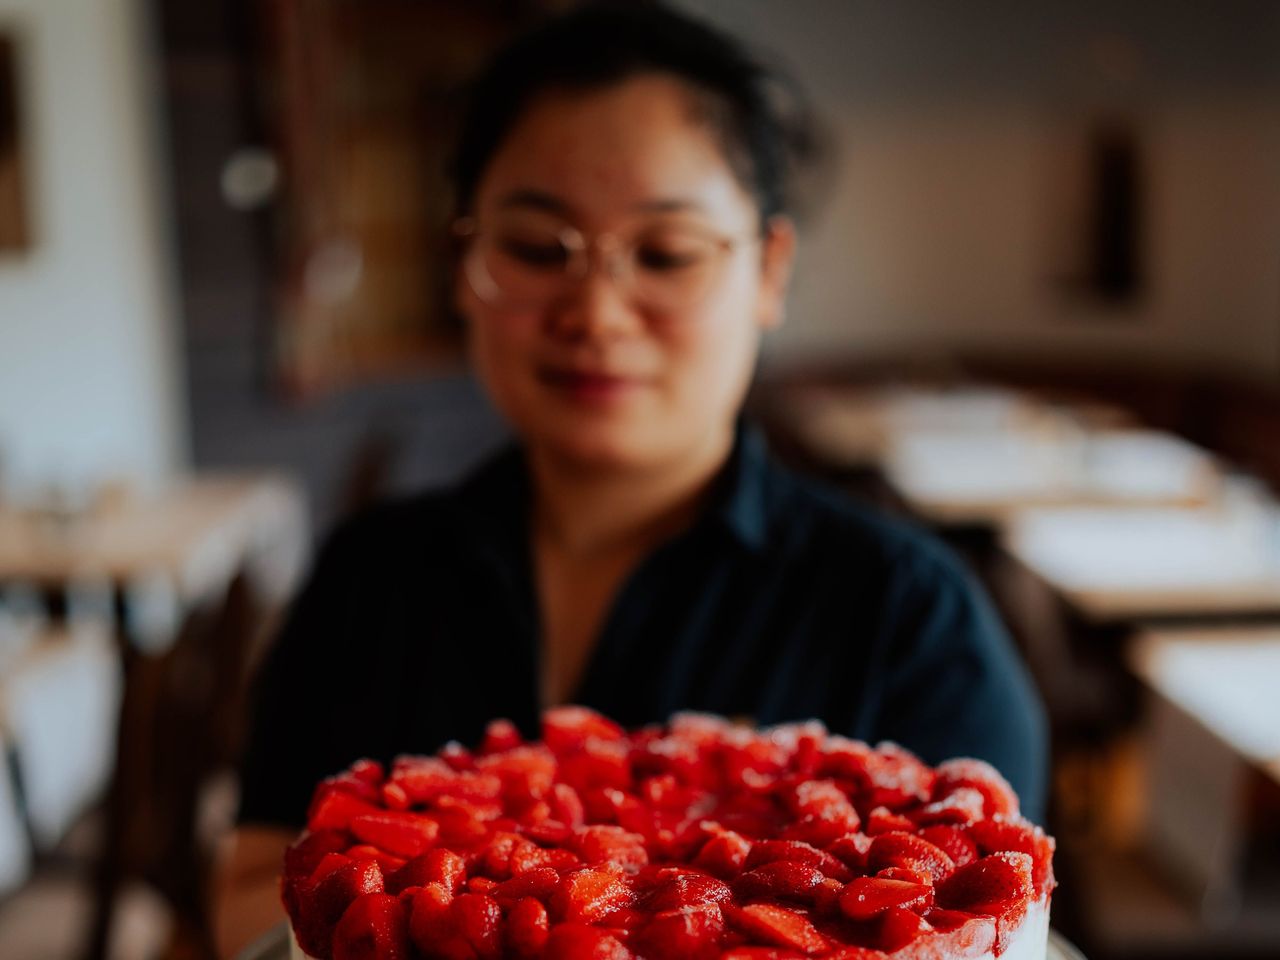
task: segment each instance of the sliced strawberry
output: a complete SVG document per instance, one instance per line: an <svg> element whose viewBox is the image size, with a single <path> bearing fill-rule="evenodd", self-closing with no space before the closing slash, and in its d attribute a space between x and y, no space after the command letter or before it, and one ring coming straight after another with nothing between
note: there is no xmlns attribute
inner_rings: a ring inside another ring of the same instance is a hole
<svg viewBox="0 0 1280 960"><path fill-rule="evenodd" d="M868 744L837 735L829 735L822 744L818 763L818 773L822 776L851 781L856 784L869 784L870 776L867 770L873 750Z"/></svg>
<svg viewBox="0 0 1280 960"><path fill-rule="evenodd" d="M963 867L957 868L937 889L938 904L945 908L1002 918L1011 916L1025 909L1033 890L1033 862L1030 854L1003 852L984 857Z"/></svg>
<svg viewBox="0 0 1280 960"><path fill-rule="evenodd" d="M750 841L734 831L722 829L705 843L693 861L694 865L723 880L732 879L741 871L749 855L752 845Z"/></svg>
<svg viewBox="0 0 1280 960"><path fill-rule="evenodd" d="M488 877L476 876L468 879L466 885L466 891L475 894L479 894L490 895L495 892L500 883Z"/></svg>
<svg viewBox="0 0 1280 960"><path fill-rule="evenodd" d="M393 784L409 798L412 803L429 803L456 784L458 773L444 761L436 757L402 756L396 759L388 783Z"/></svg>
<svg viewBox="0 0 1280 960"><path fill-rule="evenodd" d="M622 869L634 872L649 863L644 836L630 832L618 826L595 825L582 827L575 831L571 842L572 848L587 864L596 865L613 864Z"/></svg>
<svg viewBox="0 0 1280 960"><path fill-rule="evenodd" d="M878 806L871 810L867 818L865 829L867 835L876 835L891 832L913 832L916 828L916 824L906 817L895 813L883 806Z"/></svg>
<svg viewBox="0 0 1280 960"><path fill-rule="evenodd" d="M745 866L749 869L776 861L787 861L799 863L817 868L826 876L845 882L852 878L849 868L835 856L808 843L799 841L777 840L765 840L754 844L748 856Z"/></svg>
<svg viewBox="0 0 1280 960"><path fill-rule="evenodd" d="M961 758L942 762L935 770L936 778L933 790L933 798L938 799L950 793L955 787L970 787L978 790L984 796L984 814L989 818L999 815L1009 817L1016 816L1020 810L1017 796L1010 784L992 765L984 761L970 758Z"/></svg>
<svg viewBox="0 0 1280 960"><path fill-rule="evenodd" d="M499 753L482 757L477 762L478 769L498 778L501 788L501 795L509 801L544 797L551 792L557 773L557 759L546 746L539 744L527 744Z"/></svg>
<svg viewBox="0 0 1280 960"><path fill-rule="evenodd" d="M932 930L929 923L917 912L903 906L889 907L882 915L878 932L878 946L887 953L896 952Z"/></svg>
<svg viewBox="0 0 1280 960"><path fill-rule="evenodd" d="M387 879L387 890L396 893L414 886L422 886L428 883L440 883L456 894L462 890L466 880L466 861L458 853L438 847L411 860Z"/></svg>
<svg viewBox="0 0 1280 960"><path fill-rule="evenodd" d="M308 884L313 886L325 877L334 872L339 868L354 862L355 858L350 857L343 853L325 854L307 879Z"/></svg>
<svg viewBox="0 0 1280 960"><path fill-rule="evenodd" d="M877 871L873 876L890 879L909 882L915 884L933 887L932 876L922 868L916 869L900 866L892 866Z"/></svg>
<svg viewBox="0 0 1280 960"><path fill-rule="evenodd" d="M680 711L671 716L668 726L671 735L679 741L705 747L717 743L736 729L726 718L717 714L694 711Z"/></svg>
<svg viewBox="0 0 1280 960"><path fill-rule="evenodd" d="M693 796L689 788L681 784L674 774L664 773L659 775L646 777L641 781L638 793L649 808L659 810L679 810L687 808Z"/></svg>
<svg viewBox="0 0 1280 960"><path fill-rule="evenodd" d="M626 740L609 740L592 737L579 748L570 753L559 753L558 776L581 792L595 788L613 789L624 791L632 786L631 749Z"/></svg>
<svg viewBox="0 0 1280 960"><path fill-rule="evenodd" d="M490 836L477 864L480 873L500 881L511 876L511 856L517 845L526 841L517 833L506 831L497 831Z"/></svg>
<svg viewBox="0 0 1280 960"><path fill-rule="evenodd" d="M836 857L852 871L856 873L863 872L866 864L866 858L873 838L861 833L851 833L836 839L825 847L825 851Z"/></svg>
<svg viewBox="0 0 1280 960"><path fill-rule="evenodd" d="M582 826L585 821L585 813L582 801L577 792L570 785L563 783L555 783L548 798L552 817L572 828Z"/></svg>
<svg viewBox="0 0 1280 960"><path fill-rule="evenodd" d="M795 950L803 954L812 955L823 953L829 946L828 942L806 918L785 907L771 904L751 904L744 907L724 906L725 916L734 927L758 943Z"/></svg>
<svg viewBox="0 0 1280 960"><path fill-rule="evenodd" d="M544 711L542 718L542 728L543 742L557 755L565 754L581 748L591 739L623 741L626 735L620 726L597 712L581 706L563 706Z"/></svg>
<svg viewBox="0 0 1280 960"><path fill-rule="evenodd" d="M437 819L405 811L381 811L376 813L364 814L353 817L350 822L350 830L358 839L399 857L413 858L427 851L436 841L440 834L440 825Z"/></svg>
<svg viewBox="0 0 1280 960"><path fill-rule="evenodd" d="M606 922L607 928L611 930L613 934L625 943L630 944L633 932L638 930L647 923L651 915L647 912L640 910L633 906L627 906L618 909L609 915Z"/></svg>
<svg viewBox="0 0 1280 960"><path fill-rule="evenodd" d="M935 778L934 771L908 751L892 743L881 742L867 761L867 772L872 787L867 802L869 806L886 806L895 811L906 804L929 801Z"/></svg>
<svg viewBox="0 0 1280 960"><path fill-rule="evenodd" d="M980 821L969 826L967 834L984 855L1004 851L1014 851L1029 854L1033 859L1033 883L1037 893L1042 894L1050 892L1056 884L1052 864L1056 842L1040 828L1019 817L1008 820L1001 818Z"/></svg>
<svg viewBox="0 0 1280 960"><path fill-rule="evenodd" d="M834 917L840 915L839 900L845 885L834 879L826 878L810 892L810 899L815 916L823 917Z"/></svg>
<svg viewBox="0 0 1280 960"><path fill-rule="evenodd" d="M375 860L386 877L402 868L407 862L405 858L392 855L381 849L370 844L356 844L349 847L346 851L346 855L352 859Z"/></svg>
<svg viewBox="0 0 1280 960"><path fill-rule="evenodd" d="M608 930L579 923L565 923L553 927L545 945L544 960L633 960L633 953Z"/></svg>
<svg viewBox="0 0 1280 960"><path fill-rule="evenodd" d="M382 873L376 862L371 860L349 860L298 891L297 906L298 914L294 924L299 944L308 953L314 956L322 956L329 953L334 929L346 910L355 900L364 895L383 892L384 886ZM318 870L326 865L324 860Z"/></svg>
<svg viewBox="0 0 1280 960"><path fill-rule="evenodd" d="M381 801L384 807L391 810L408 810L412 804L412 799L402 785L395 782L389 781L381 785Z"/></svg>
<svg viewBox="0 0 1280 960"><path fill-rule="evenodd" d="M509 863L511 876L515 876L532 870L549 867L559 870L568 870L582 865L581 859L571 850L556 848L544 848L521 836L515 842L511 851Z"/></svg>
<svg viewBox="0 0 1280 960"><path fill-rule="evenodd" d="M381 763L371 759L365 758L356 761L347 771L352 777L375 786L380 785L384 777L384 769Z"/></svg>
<svg viewBox="0 0 1280 960"><path fill-rule="evenodd" d="M353 860L323 877L315 886L311 901L336 922L349 904L358 897L371 893L380 893L384 891L384 881L382 873L376 862L369 860Z"/></svg>
<svg viewBox="0 0 1280 960"><path fill-rule="evenodd" d="M840 837L857 830L861 824L860 818L852 806L842 808L832 809L820 814L809 814L785 826L779 835L779 839L789 842L802 842L817 846L826 846Z"/></svg>
<svg viewBox="0 0 1280 960"><path fill-rule="evenodd" d="M729 886L717 878L702 873L680 871L659 879L646 900L646 906L654 913L688 907L725 903L731 898L732 892Z"/></svg>
<svg viewBox="0 0 1280 960"><path fill-rule="evenodd" d="M479 960L497 960L501 955L503 942L502 933L502 910L497 901L490 896L474 893L464 893L454 899L451 908L455 925L462 938L471 946Z"/></svg>
<svg viewBox="0 0 1280 960"><path fill-rule="evenodd" d="M780 798L792 815L798 818L806 816L825 816L837 811L843 812L851 809L852 805L847 794L835 781L826 779L800 781L790 788L781 791Z"/></svg>
<svg viewBox="0 0 1280 960"><path fill-rule="evenodd" d="M521 833L527 838L544 847L561 847L568 844L573 833L573 828L558 820L552 819L545 819L531 825L521 823Z"/></svg>
<svg viewBox="0 0 1280 960"><path fill-rule="evenodd" d="M511 907L506 919L505 932L505 942L510 952L516 957L527 960L541 956L548 938L550 926L548 913L544 904L537 899L527 898L518 901Z"/></svg>
<svg viewBox="0 0 1280 960"><path fill-rule="evenodd" d="M284 864L284 876L291 879L304 879L310 877L318 864L327 854L343 852L350 844L350 837L345 831L335 830L321 830L317 832L307 833L286 850Z"/></svg>
<svg viewBox="0 0 1280 960"><path fill-rule="evenodd" d="M933 905L934 891L930 885L881 877L858 877L849 883L840 897L839 905L845 915L856 921L870 920L892 907L904 907L921 913Z"/></svg>
<svg viewBox="0 0 1280 960"><path fill-rule="evenodd" d="M313 833L329 830L347 830L355 817L381 813L381 809L371 801L374 797L367 800L342 789L328 788L323 784L317 790L308 811L307 822L308 830Z"/></svg>
<svg viewBox="0 0 1280 960"><path fill-rule="evenodd" d="M791 861L774 861L754 869L746 870L733 881L734 895L741 901L768 899L785 899L808 900L812 890L822 882L824 875L815 867Z"/></svg>
<svg viewBox="0 0 1280 960"><path fill-rule="evenodd" d="M642 955L653 960L713 960L719 956L719 943L724 931L724 921L720 908L713 903L658 912L648 921L639 937L638 948Z"/></svg>
<svg viewBox="0 0 1280 960"><path fill-rule="evenodd" d="M560 883L560 875L551 867L543 867L525 872L499 884L494 889L492 894L495 899L504 904L514 903L520 900L532 897L546 903L552 898Z"/></svg>
<svg viewBox="0 0 1280 960"><path fill-rule="evenodd" d="M918 835L923 839L933 844L947 853L956 866L962 866L977 859L979 854L977 845L962 828L944 825L933 825L921 829Z"/></svg>
<svg viewBox="0 0 1280 960"><path fill-rule="evenodd" d="M633 895L629 887L614 874L606 870L582 869L563 876L552 902L553 912L558 918L567 921L580 921L586 923L597 923L619 908L630 905Z"/></svg>
<svg viewBox="0 0 1280 960"><path fill-rule="evenodd" d="M731 790L745 789L749 790L765 787L786 771L788 757L781 745L771 742L767 737L743 728L733 728L719 746L719 760L724 785Z"/></svg>
<svg viewBox="0 0 1280 960"><path fill-rule="evenodd" d="M486 727L483 739L479 749L480 755L489 755L513 749L523 743L523 738L513 723L505 719L499 719L490 722Z"/></svg>
<svg viewBox="0 0 1280 960"><path fill-rule="evenodd" d="M484 842L491 832L504 828L499 821L487 822L478 817L474 809L468 805L456 804L445 806L442 799L430 815L439 823L439 844L455 849L464 849L473 847ZM514 829L515 823L511 822L509 826Z"/></svg>
<svg viewBox="0 0 1280 960"><path fill-rule="evenodd" d="M945 851L919 836L903 832L890 832L873 837L866 860L868 870L878 871L888 867L904 867L926 873L934 884L955 870L955 863Z"/></svg>
<svg viewBox="0 0 1280 960"><path fill-rule="evenodd" d="M474 768L474 755L457 741L449 741L438 751L438 756L452 769L459 771L470 770Z"/></svg>
<svg viewBox="0 0 1280 960"><path fill-rule="evenodd" d="M912 819L922 825L939 823L954 824L972 823L982 818L985 801L982 793L972 787L956 787L939 799L925 805L912 813Z"/></svg>
<svg viewBox="0 0 1280 960"><path fill-rule="evenodd" d="M409 917L409 936L414 946L423 956L443 960L475 960L476 954L459 929L451 907L454 897L443 885L433 883L417 889L410 904Z"/></svg>
<svg viewBox="0 0 1280 960"><path fill-rule="evenodd" d="M368 893L353 901L342 915L334 931L332 954L333 960L405 960L409 957L408 920L406 909L398 897L382 893Z"/></svg>

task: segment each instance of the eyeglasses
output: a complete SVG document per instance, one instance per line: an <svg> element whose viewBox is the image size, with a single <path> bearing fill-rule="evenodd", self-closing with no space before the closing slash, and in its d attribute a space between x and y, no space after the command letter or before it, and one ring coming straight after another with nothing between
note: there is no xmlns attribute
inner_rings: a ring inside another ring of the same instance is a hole
<svg viewBox="0 0 1280 960"><path fill-rule="evenodd" d="M626 238L606 233L588 239L581 231L552 216L522 212L503 215L482 227L475 218L461 218L455 225L455 234L469 242L462 261L465 276L479 298L493 307L543 307L565 297L598 266L603 268L625 296L638 304L662 311L674 311L697 305L713 288L722 275L729 254L736 249L759 242L759 234L732 238L688 223L655 223Z"/></svg>

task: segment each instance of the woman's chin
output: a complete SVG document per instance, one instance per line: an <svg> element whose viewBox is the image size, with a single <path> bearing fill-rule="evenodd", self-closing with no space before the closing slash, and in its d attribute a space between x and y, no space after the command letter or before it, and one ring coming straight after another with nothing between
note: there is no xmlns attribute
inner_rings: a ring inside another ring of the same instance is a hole
<svg viewBox="0 0 1280 960"><path fill-rule="evenodd" d="M603 473L651 469L665 461L670 455L669 447L676 431L656 429L655 425L617 421L585 423L559 423L544 431L532 430L524 433L526 443L541 454L550 456L564 464L581 469L599 471Z"/></svg>

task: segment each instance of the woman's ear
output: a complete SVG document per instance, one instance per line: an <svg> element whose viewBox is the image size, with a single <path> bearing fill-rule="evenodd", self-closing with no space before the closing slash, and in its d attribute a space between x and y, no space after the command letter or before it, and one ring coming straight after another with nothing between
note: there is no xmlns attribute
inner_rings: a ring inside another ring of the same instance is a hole
<svg viewBox="0 0 1280 960"><path fill-rule="evenodd" d="M788 216L778 215L771 218L766 225L762 241L762 269L757 322L762 330L777 328L785 318L785 304L791 278L797 243L797 233L793 222Z"/></svg>

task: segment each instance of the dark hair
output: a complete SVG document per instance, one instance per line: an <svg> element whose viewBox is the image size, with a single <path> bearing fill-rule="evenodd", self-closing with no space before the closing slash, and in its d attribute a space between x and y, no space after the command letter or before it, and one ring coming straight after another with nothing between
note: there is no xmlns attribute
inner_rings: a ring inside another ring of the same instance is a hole
<svg viewBox="0 0 1280 960"><path fill-rule="evenodd" d="M593 2L543 23L502 50L472 86L462 122L452 170L458 213L469 212L478 184L493 157L531 102L551 90L598 90L643 73L666 73L684 82L701 101L703 119L712 128L734 174L755 199L762 220L791 210L790 182L793 169L812 150L814 139L797 90L779 71L768 69L729 34L659 3Z"/></svg>

